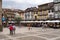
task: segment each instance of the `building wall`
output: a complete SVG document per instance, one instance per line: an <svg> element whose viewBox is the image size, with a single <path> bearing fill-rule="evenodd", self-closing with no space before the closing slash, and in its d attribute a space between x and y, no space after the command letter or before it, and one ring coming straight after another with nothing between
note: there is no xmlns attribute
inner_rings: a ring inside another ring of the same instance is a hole
<svg viewBox="0 0 60 40"><path fill-rule="evenodd" d="M6 24L11 23L9 22L16 20L14 19L15 15L14 12L9 9L3 9L3 16L6 16L4 17L8 20L6 20Z"/></svg>
<svg viewBox="0 0 60 40"><path fill-rule="evenodd" d="M48 13L48 19L54 19L54 10L52 9L50 9Z"/></svg>
<svg viewBox="0 0 60 40"><path fill-rule="evenodd" d="M60 9L60 3L56 3L58 4L54 4L54 7L55 11L59 11Z"/></svg>
<svg viewBox="0 0 60 40"><path fill-rule="evenodd" d="M49 14L48 12L48 18L54 18L54 12L50 12Z"/></svg>
<svg viewBox="0 0 60 40"><path fill-rule="evenodd" d="M40 20L44 20L48 19L48 10L44 10L46 11L43 10L42 11L38 11L38 12L37 16L38 14L37 19Z"/></svg>
<svg viewBox="0 0 60 40"><path fill-rule="evenodd" d="M6 19L7 18L8 19L8 23L11 23L9 22L13 23L14 22L15 24L16 20L15 22L15 17L20 17L21 16L24 20L23 13L19 13L22 11L18 9L7 9L3 8L3 15L7 15ZM6 23L7 23L7 22L6 21Z"/></svg>
<svg viewBox="0 0 60 40"><path fill-rule="evenodd" d="M40 15L39 13L40 17L38 17L39 19L42 15L43 18L42 19L48 20L46 19L51 19L51 15L52 16L54 20L54 12L53 14L54 10L54 3L52 1L51 3L41 4L43 5L38 5L38 10L39 10L38 14L40 11Z"/></svg>
<svg viewBox="0 0 60 40"><path fill-rule="evenodd" d="M31 13L27 12L25 14L25 20L29 20L30 18L30 14Z"/></svg>
<svg viewBox="0 0 60 40"><path fill-rule="evenodd" d="M60 12L56 12L54 13L55 19L60 19Z"/></svg>
<svg viewBox="0 0 60 40"><path fill-rule="evenodd" d="M26 12L25 15L25 20L33 20L34 19L33 16L33 12Z"/></svg>
<svg viewBox="0 0 60 40"><path fill-rule="evenodd" d="M19 14L23 21L24 19L24 13L23 12L19 13Z"/></svg>
<svg viewBox="0 0 60 40"><path fill-rule="evenodd" d="M9 24L9 20L10 22L14 20L15 15L14 12L8 12L8 11L4 13L7 15L8 22Z"/></svg>
<svg viewBox="0 0 60 40"><path fill-rule="evenodd" d="M60 18L60 2L58 3L57 1L54 5L54 13L55 19L59 20Z"/></svg>

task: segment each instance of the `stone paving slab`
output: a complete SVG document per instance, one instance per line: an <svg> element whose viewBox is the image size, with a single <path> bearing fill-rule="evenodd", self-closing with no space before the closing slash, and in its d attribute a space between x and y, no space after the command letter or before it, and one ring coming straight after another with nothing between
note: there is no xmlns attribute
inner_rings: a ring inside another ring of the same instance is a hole
<svg viewBox="0 0 60 40"><path fill-rule="evenodd" d="M26 34L16 33L18 34L13 35L9 35L7 36L15 37L19 37L26 36Z"/></svg>
<svg viewBox="0 0 60 40"><path fill-rule="evenodd" d="M52 32L49 34L60 36L60 31L55 30L57 31L53 32Z"/></svg>
<svg viewBox="0 0 60 40"><path fill-rule="evenodd" d="M32 34L30 35L34 34L38 34L35 32L27 32L23 33L28 35L29 33L29 35Z"/></svg>
<svg viewBox="0 0 60 40"><path fill-rule="evenodd" d="M55 40L60 40L60 38L59 38Z"/></svg>
<svg viewBox="0 0 60 40"><path fill-rule="evenodd" d="M33 36L29 36L29 37L18 38L17 40L46 40L46 39L38 37Z"/></svg>
<svg viewBox="0 0 60 40"><path fill-rule="evenodd" d="M50 34L55 35L56 35L60 36L60 32L54 32Z"/></svg>
<svg viewBox="0 0 60 40"><path fill-rule="evenodd" d="M5 35L0 35L0 39L4 39L9 38Z"/></svg>
<svg viewBox="0 0 60 40"><path fill-rule="evenodd" d="M46 32L50 33L50 31L36 31L39 33L48 33Z"/></svg>
<svg viewBox="0 0 60 40"><path fill-rule="evenodd" d="M12 39L0 39L1 40L14 40Z"/></svg>
<svg viewBox="0 0 60 40"><path fill-rule="evenodd" d="M53 35L49 34L51 35L47 34L43 34L41 35L37 35L40 36L48 38L52 38L59 37L57 35Z"/></svg>

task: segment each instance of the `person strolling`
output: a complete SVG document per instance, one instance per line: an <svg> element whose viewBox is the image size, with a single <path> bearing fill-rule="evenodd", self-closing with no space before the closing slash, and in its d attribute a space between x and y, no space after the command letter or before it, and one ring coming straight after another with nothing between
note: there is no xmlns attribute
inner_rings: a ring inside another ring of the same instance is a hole
<svg viewBox="0 0 60 40"><path fill-rule="evenodd" d="M13 23L13 34L15 34L16 27Z"/></svg>
<svg viewBox="0 0 60 40"><path fill-rule="evenodd" d="M13 35L13 28L12 23L10 26L9 24L10 35Z"/></svg>

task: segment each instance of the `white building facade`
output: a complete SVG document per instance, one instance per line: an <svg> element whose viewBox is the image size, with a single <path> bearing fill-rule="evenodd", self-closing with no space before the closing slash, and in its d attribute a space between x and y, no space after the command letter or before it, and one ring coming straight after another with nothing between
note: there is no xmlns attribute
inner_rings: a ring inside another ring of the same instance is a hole
<svg viewBox="0 0 60 40"><path fill-rule="evenodd" d="M24 12L25 18L23 19L28 20L33 20L34 19L33 14L33 12L26 12L25 14Z"/></svg>
<svg viewBox="0 0 60 40"><path fill-rule="evenodd" d="M60 19L60 0L54 0L54 13L55 19Z"/></svg>

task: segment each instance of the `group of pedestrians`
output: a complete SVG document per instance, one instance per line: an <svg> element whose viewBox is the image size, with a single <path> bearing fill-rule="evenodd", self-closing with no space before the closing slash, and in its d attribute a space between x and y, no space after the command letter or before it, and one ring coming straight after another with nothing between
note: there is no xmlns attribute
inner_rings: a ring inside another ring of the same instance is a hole
<svg viewBox="0 0 60 40"><path fill-rule="evenodd" d="M11 35L15 34L16 26L14 24L10 24L9 26L10 34Z"/></svg>
<svg viewBox="0 0 60 40"><path fill-rule="evenodd" d="M10 35L14 35L15 34L16 26L14 24L10 24L8 27L10 32ZM29 30L33 29L30 27L32 25L28 24L27 23L28 29Z"/></svg>

